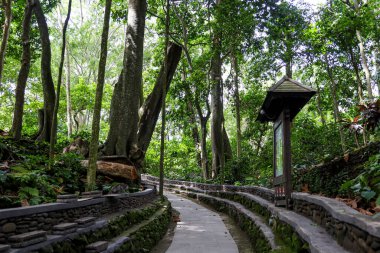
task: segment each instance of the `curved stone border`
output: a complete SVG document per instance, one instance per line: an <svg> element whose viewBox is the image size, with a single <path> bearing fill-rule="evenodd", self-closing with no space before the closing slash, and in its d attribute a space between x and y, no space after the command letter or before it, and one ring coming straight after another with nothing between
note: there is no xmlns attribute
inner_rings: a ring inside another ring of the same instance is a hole
<svg viewBox="0 0 380 253"><path fill-rule="evenodd" d="M243 186L225 185L209 184L192 182L186 181L174 180L170 180L164 179L164 183L168 185L172 185L179 188L183 186L194 188L198 188L202 190L211 191L219 191L240 192L244 192L251 193L273 202L274 198L274 190L263 187L257 186ZM153 176L142 174L141 176L142 180L150 184L159 182L158 178Z"/></svg>
<svg viewBox="0 0 380 253"><path fill-rule="evenodd" d="M349 207L340 201L330 198L304 193L295 193L291 194L294 204L294 211L309 218L326 229L328 233L334 237L338 242L342 246L349 250L353 250L359 253L376 252L380 252L380 218L374 218L364 215ZM273 191L262 187L246 186L248 187L223 185L212 185L189 182L174 180L165 180L165 182L174 188L179 188L184 190L208 193L213 191L228 192L243 192L259 196L261 200L265 200L270 205L273 200ZM150 176L145 176L146 180L157 183L158 178Z"/></svg>
<svg viewBox="0 0 380 253"><path fill-rule="evenodd" d="M262 218L256 215L248 210L242 205L238 203L228 200L204 194L200 193L181 192L192 198L196 198L200 201L210 205L219 211L224 212L232 216L242 229L246 231L252 241L254 241L254 245L253 245L258 252L269 252L275 249L279 249L279 247L275 241L275 236L270 228L265 223ZM256 230L252 230L251 224L256 228ZM224 209L228 207L228 211Z"/></svg>
<svg viewBox="0 0 380 253"><path fill-rule="evenodd" d="M97 217L97 218L119 212L128 209L140 207L156 198L156 189L148 189L141 192L126 194L105 195L101 198L89 199L85 199L69 203L55 203L45 204L27 207L13 208L0 210L0 244L8 244L8 238L15 234L19 234L39 230L44 230L50 233L54 225L67 222L73 222L77 219L83 217Z"/></svg>
<svg viewBox="0 0 380 253"><path fill-rule="evenodd" d="M126 252L119 249L123 247L133 239L132 236L137 233L140 237L148 237L152 236L141 233L141 228L143 228L153 220L155 220L159 217L170 217L171 209L170 203L166 201L163 203L157 199L157 200L143 208L138 208L127 210L113 217L109 217L98 220L95 224L85 228L78 228L75 232L65 235L48 235L47 240L41 243L35 244L25 248L17 249L11 249L9 253L47 252L71 252L75 253L84 252L86 245L101 240L110 240L108 247L106 252ZM154 226L150 226L153 231L155 230ZM138 252L143 251L139 247ZM127 231L134 231L132 233Z"/></svg>
<svg viewBox="0 0 380 253"><path fill-rule="evenodd" d="M341 245L350 250L355 249L356 252L371 252L380 251L380 218L374 218L360 213L339 201L321 196L312 195L305 193L293 193L292 197L294 204L294 210L299 213L309 218L318 224L326 228L329 233L336 238Z"/></svg>

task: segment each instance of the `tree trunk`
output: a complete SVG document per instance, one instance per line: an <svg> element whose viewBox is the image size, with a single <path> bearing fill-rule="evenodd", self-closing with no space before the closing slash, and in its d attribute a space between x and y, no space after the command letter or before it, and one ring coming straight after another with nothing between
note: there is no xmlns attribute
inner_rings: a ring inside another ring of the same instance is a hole
<svg viewBox="0 0 380 253"><path fill-rule="evenodd" d="M237 158L240 158L242 150L241 149L241 126L240 105L239 84L239 72L238 61L235 54L232 54L231 58L232 66L232 67L234 71L234 93L235 101L236 121L236 130L237 154Z"/></svg>
<svg viewBox="0 0 380 253"><path fill-rule="evenodd" d="M359 45L360 53L362 61L362 66L365 73L367 87L368 97L371 100L373 100L373 95L371 81L371 77L370 72L368 67L367 58L366 58L364 46L363 41L361 34L359 30L356 30L356 35L358 39L359 43Z"/></svg>
<svg viewBox="0 0 380 253"><path fill-rule="evenodd" d="M224 156L223 133L223 92L221 72L222 63L221 54L221 35L218 31L214 31L212 49L213 47L213 55L211 61L211 129L212 163L212 178L216 178L219 174L219 173L223 173L225 162ZM221 0L217 0L216 4L220 4Z"/></svg>
<svg viewBox="0 0 380 253"><path fill-rule="evenodd" d="M321 94L321 90L319 85L317 81L316 83L317 87L317 109L321 118L321 123L322 121L323 126L326 126L326 121L325 116L322 109L322 103Z"/></svg>
<svg viewBox="0 0 380 253"><path fill-rule="evenodd" d="M225 161L231 160L233 156L232 154L232 150L229 138L224 126L223 124L223 139L224 153Z"/></svg>
<svg viewBox="0 0 380 253"><path fill-rule="evenodd" d="M12 128L13 137L17 140L21 138L23 115L24 102L25 90L27 79L29 74L31 58L30 43L29 39L30 35L30 31L32 14L33 8L32 4L30 0L27 0L25 8L23 22L22 41L23 49L22 54L21 67L18 76L16 89L15 96L15 104Z"/></svg>
<svg viewBox="0 0 380 253"><path fill-rule="evenodd" d="M2 86L2 82L4 63L5 57L8 40L9 39L10 27L12 19L12 0L2 0L2 2L4 9L5 16L5 20L3 28L3 33L2 40L0 48L0 87Z"/></svg>
<svg viewBox="0 0 380 253"><path fill-rule="evenodd" d="M125 47L123 66L123 70L118 82L115 87L111 104L110 129L105 146L104 153L107 155L115 155L131 157L138 151L137 144L137 133L139 117L139 110L143 63L143 57L144 35L146 10L147 8L146 0L129 0L128 5L128 26L126 34Z"/></svg>
<svg viewBox="0 0 380 253"><path fill-rule="evenodd" d="M138 135L138 146L144 154L147 150L154 130L162 107L163 90L164 80L165 80L164 73L164 66L162 66L154 87L152 92L148 96L143 106L142 111L142 115L139 122ZM182 48L174 43L169 43L167 61L168 71L166 75L166 92L169 90L171 82L178 64L181 56Z"/></svg>
<svg viewBox="0 0 380 253"><path fill-rule="evenodd" d="M333 102L333 106L335 123L338 124L339 128L339 132L341 141L341 145L343 153L347 152L346 151L346 147L343 130L341 124L341 119L339 111L339 107L337 97L336 90L336 86L337 88L336 82L334 78L332 70L329 64L329 62L327 54L324 55L325 59L326 67L330 81L330 86L332 94Z"/></svg>
<svg viewBox="0 0 380 253"><path fill-rule="evenodd" d="M375 68L375 73L374 80L376 81L378 89L378 95L380 95L380 54L378 50L380 49L376 50L374 50L374 58L375 64L374 62Z"/></svg>
<svg viewBox="0 0 380 253"><path fill-rule="evenodd" d="M354 69L357 81L358 92L359 102L360 103L364 102L363 101L363 97L362 82L360 77L360 73L359 69L358 64L354 55L354 53L352 49L352 47L351 46L349 50L350 60L352 65Z"/></svg>
<svg viewBox="0 0 380 253"><path fill-rule="evenodd" d="M290 78L292 78L292 67L290 62L286 62L286 76Z"/></svg>
<svg viewBox="0 0 380 253"><path fill-rule="evenodd" d="M202 162L200 148L199 150L200 144L200 138L196 120L196 118L193 103L193 98L190 90L188 86L186 84L185 91L185 96L186 104L188 112L191 130L192 132L192 137L194 142L197 162L199 167L202 167ZM186 74L185 67L183 67L182 72L182 82L186 82Z"/></svg>
<svg viewBox="0 0 380 253"><path fill-rule="evenodd" d="M159 193L162 198L163 198L164 179L164 169L165 147L165 141L166 119L166 97L167 91L166 93L167 81L167 75L164 75L163 88L163 99L161 111L162 120L160 147L160 162L159 166L160 178ZM167 52L169 44L169 36L170 14L170 4L169 0L166 0L165 31L165 38L164 59L164 73L168 73L168 56Z"/></svg>
<svg viewBox="0 0 380 253"><path fill-rule="evenodd" d="M49 142L51 133L53 114L55 102L55 96L54 83L52 78L51 67L51 49L48 28L45 17L39 0L35 0L34 14L35 14L37 21L40 34L40 38L42 50L41 59L41 76L43 88L44 104L44 123L42 129L39 130L39 135L37 138L37 140Z"/></svg>
<svg viewBox="0 0 380 253"><path fill-rule="evenodd" d="M69 138L72 134L73 128L71 108L71 79L70 60L69 47L69 43L67 40L66 47L66 83L65 87L66 89L66 108L67 126L68 131L67 133Z"/></svg>
<svg viewBox="0 0 380 253"><path fill-rule="evenodd" d="M87 190L91 190L95 188L96 182L96 172L97 164L96 166L98 151L99 134L100 128L100 124L102 101L103 93L105 78L105 71L107 59L107 50L108 44L109 26L112 0L107 0L106 2L105 9L103 29L101 43L101 51L99 63L98 74L98 81L96 91L94 110L93 116L91 140L89 150L89 165L87 173Z"/></svg>
<svg viewBox="0 0 380 253"><path fill-rule="evenodd" d="M62 42L61 57L58 72L57 88L57 92L53 113L52 126L50 136L50 147L49 152L50 162L52 162L54 157L54 149L57 137L57 128L59 104L60 97L60 93L62 81L63 70L65 57L66 48L66 35L68 24L68 23L70 19L72 0L69 0L68 7L68 13L65 21L63 26L62 35Z"/></svg>
<svg viewBox="0 0 380 253"><path fill-rule="evenodd" d="M209 172L209 164L207 150L207 123L210 117L211 113L211 112L208 101L206 101L207 109L207 111L206 116L203 116L203 113L200 105L199 100L196 96L195 100L195 104L200 121L201 129L201 160L203 176L204 179L208 179L210 175Z"/></svg>

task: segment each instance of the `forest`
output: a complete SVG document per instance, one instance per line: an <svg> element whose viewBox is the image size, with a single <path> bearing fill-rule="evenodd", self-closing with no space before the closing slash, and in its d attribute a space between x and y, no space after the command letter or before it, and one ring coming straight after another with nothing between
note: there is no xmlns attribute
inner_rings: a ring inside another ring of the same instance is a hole
<svg viewBox="0 0 380 253"><path fill-rule="evenodd" d="M140 174L145 173L157 176L162 172L169 179L249 185L271 186L273 174L273 128L271 124L262 124L256 120L268 89L284 75L314 89L318 92L292 122L292 163L295 171L323 163L380 140L380 2L376 0L328 0L317 3L312 1L268 0L78 0L2 0L0 6L1 39L0 60L0 194L19 200L28 200L30 204L50 201L57 193L81 191L87 189L109 189L114 182L106 176L96 177L96 161L102 157L122 158ZM345 184L367 199L380 201L380 182L367 182L380 176L380 153L371 158L370 170L358 186L349 181ZM61 151L73 143L80 144L82 149L76 154ZM88 168L81 166L82 159L88 159Z"/></svg>

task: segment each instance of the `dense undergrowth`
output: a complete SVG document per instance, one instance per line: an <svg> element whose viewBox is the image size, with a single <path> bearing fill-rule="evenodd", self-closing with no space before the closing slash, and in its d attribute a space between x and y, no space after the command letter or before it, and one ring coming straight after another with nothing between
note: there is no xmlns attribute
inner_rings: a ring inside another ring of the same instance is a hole
<svg viewBox="0 0 380 253"><path fill-rule="evenodd" d="M29 140L14 141L12 138L0 138L0 196L0 208L24 205L32 205L51 201L55 200L57 194L72 193L80 192L84 191L86 170L80 163L80 160L84 158L74 153L67 153L63 154L59 153L55 156L51 166L48 166L48 146L46 143Z"/></svg>

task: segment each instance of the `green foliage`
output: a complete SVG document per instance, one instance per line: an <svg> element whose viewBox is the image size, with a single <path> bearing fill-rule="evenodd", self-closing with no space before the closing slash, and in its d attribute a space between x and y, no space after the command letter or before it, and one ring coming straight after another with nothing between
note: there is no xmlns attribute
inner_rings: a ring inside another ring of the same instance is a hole
<svg viewBox="0 0 380 253"><path fill-rule="evenodd" d="M51 167L51 170L47 171L48 175L54 176L54 180L52 183L56 184L57 186L62 187L64 192L71 193L80 192L84 191L84 184L83 179L86 174L86 168L82 166L80 162L83 158L80 156L70 152L55 157L55 161Z"/></svg>
<svg viewBox="0 0 380 253"><path fill-rule="evenodd" d="M41 199L39 195L39 191L37 188L27 187L21 187L19 190L18 195L21 201L22 200L27 200L31 205L35 205L40 203Z"/></svg>
<svg viewBox="0 0 380 253"><path fill-rule="evenodd" d="M380 201L380 154L378 154L370 157L368 161L365 165L364 171L358 176L354 179L347 181L341 185L341 190L352 190L356 194L363 198L367 201L376 200L376 204L379 205Z"/></svg>

